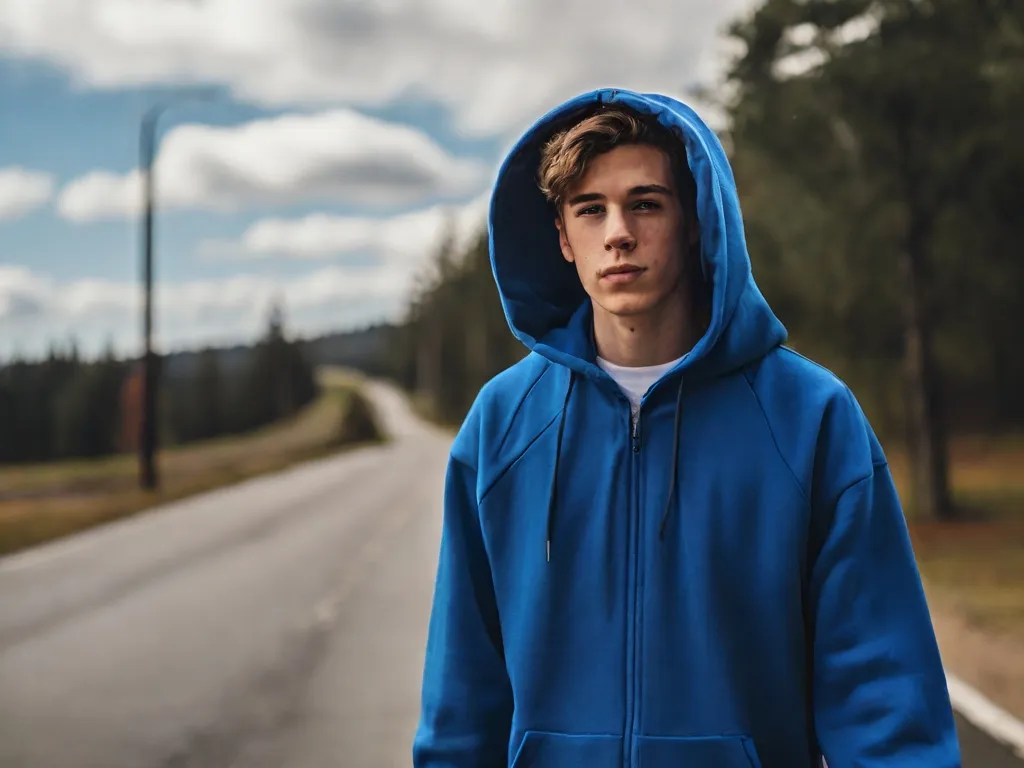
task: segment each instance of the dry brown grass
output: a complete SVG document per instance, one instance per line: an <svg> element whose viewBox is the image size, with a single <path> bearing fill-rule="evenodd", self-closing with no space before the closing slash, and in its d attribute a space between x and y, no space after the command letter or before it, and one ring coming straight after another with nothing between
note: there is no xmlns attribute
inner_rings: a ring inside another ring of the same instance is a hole
<svg viewBox="0 0 1024 768"><path fill-rule="evenodd" d="M993 439L975 438L956 440L951 449L951 477L955 503L963 518L953 523L911 519L910 529L919 565L927 586L938 638L946 664L961 678L978 688L1008 710L1024 718L1024 439L1018 437ZM890 458L901 496L908 488L905 457L897 453Z"/></svg>
<svg viewBox="0 0 1024 768"><path fill-rule="evenodd" d="M973 622L995 631L1018 631L1024 638L1024 439L956 440L951 451L951 477L955 504L963 518L954 522L929 521L912 518L910 526L920 566L927 579L958 605ZM901 495L907 493L905 460L898 454L891 460Z"/></svg>
<svg viewBox="0 0 1024 768"><path fill-rule="evenodd" d="M1024 518L1024 436L980 437L959 438L953 441L950 451L951 482L956 503L968 520L991 518ZM909 499L909 487L906 458L902 451L888 448L889 460L896 482L904 499Z"/></svg>
<svg viewBox="0 0 1024 768"><path fill-rule="evenodd" d="M159 456L161 490L151 494L138 488L136 457L124 455L93 461L62 462L0 469L0 556L143 510L154 505L220 487L330 453L349 446L381 439L374 425L366 423L366 403L351 380L336 378L329 380L322 396L293 418L247 435L223 438L162 451ZM358 429L352 430L354 420L359 420Z"/></svg>

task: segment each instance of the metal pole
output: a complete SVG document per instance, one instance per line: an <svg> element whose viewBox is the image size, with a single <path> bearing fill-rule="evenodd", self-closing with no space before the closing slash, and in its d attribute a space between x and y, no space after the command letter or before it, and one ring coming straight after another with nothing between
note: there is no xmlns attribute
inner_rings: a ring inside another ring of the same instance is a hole
<svg viewBox="0 0 1024 768"><path fill-rule="evenodd" d="M142 366L142 417L140 426L139 455L140 482L143 489L152 491L158 487L159 479L156 463L156 455L158 443L158 424L157 411L159 374L156 357L152 350L153 234L154 208L154 164L157 122L162 112L174 104L185 101L210 100L216 98L217 92L211 89L183 95L155 105L146 112L141 121L139 142L140 162L143 190L143 212L141 246L144 299L143 326L144 348Z"/></svg>
<svg viewBox="0 0 1024 768"><path fill-rule="evenodd" d="M147 112L142 121L140 132L140 171L142 175L143 195L142 261L144 300L143 323L144 348L142 366L142 407L141 432L139 444L140 480L142 488L146 490L155 490L159 482L156 463L157 429L157 379L156 362L152 347L153 229L153 163L155 151L155 129L162 107L158 106Z"/></svg>

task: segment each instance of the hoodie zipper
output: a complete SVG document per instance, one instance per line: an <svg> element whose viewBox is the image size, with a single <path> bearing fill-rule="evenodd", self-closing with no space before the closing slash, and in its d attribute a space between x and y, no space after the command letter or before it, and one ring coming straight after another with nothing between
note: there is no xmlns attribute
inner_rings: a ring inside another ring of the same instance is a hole
<svg viewBox="0 0 1024 768"><path fill-rule="evenodd" d="M640 517L640 486L641 410L639 406L635 410L631 407L630 445L631 449L631 504L629 519L632 527L631 536L632 545L630 554L631 558L632 576L631 627L626 664L627 675L626 686L626 721L623 766L632 766L634 733L640 694L640 683L638 669L640 623L639 618L640 588L640 547L642 527Z"/></svg>

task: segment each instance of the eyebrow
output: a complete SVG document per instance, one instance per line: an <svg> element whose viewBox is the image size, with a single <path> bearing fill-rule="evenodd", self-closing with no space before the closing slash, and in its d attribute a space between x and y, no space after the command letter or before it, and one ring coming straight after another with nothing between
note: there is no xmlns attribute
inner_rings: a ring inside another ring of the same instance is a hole
<svg viewBox="0 0 1024 768"><path fill-rule="evenodd" d="M673 194L669 188L659 184L650 184L632 187L628 192L628 196L636 196L648 194L660 194L671 197ZM598 193L584 193L572 197L568 202L569 205L575 205L583 203L597 201L605 199L605 195Z"/></svg>

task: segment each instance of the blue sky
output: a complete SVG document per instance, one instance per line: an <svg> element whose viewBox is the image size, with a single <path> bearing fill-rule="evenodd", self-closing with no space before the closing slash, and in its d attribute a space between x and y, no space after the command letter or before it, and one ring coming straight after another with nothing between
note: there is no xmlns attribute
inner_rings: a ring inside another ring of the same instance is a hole
<svg viewBox="0 0 1024 768"><path fill-rule="evenodd" d="M721 26L750 5L750 0L655 0L640 15L627 4L566 1L555 10L533 0L481 6L464 0L440 0L411 4L369 0L359 4L307 0L11 0L0 7L0 360L18 352L37 355L51 342L73 338L89 354L110 341L124 354L138 351L138 190L136 182L139 118L152 103L199 89L216 92L214 100L179 104L161 118L156 251L158 281L157 337L163 349L250 340L260 331L270 301L281 298L293 330L307 334L401 316L413 275L427 264L449 214L465 236L482 225L490 179L506 148L537 114L583 89L609 84L682 94L686 84L713 79L721 67Z"/></svg>

